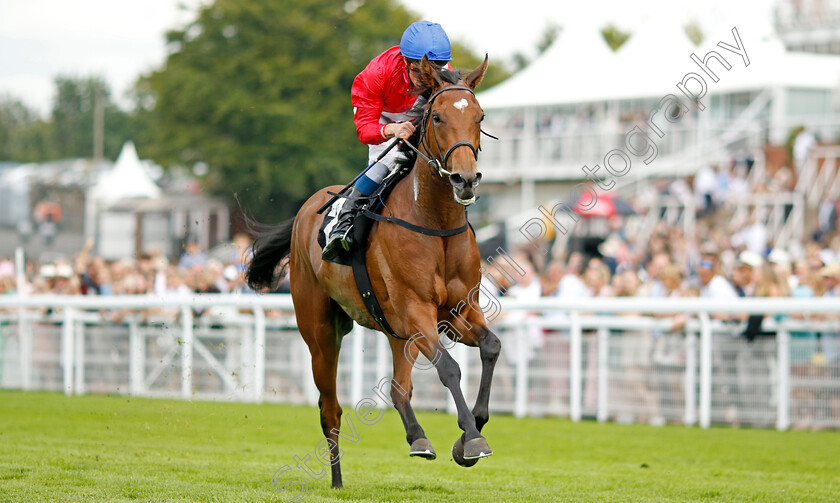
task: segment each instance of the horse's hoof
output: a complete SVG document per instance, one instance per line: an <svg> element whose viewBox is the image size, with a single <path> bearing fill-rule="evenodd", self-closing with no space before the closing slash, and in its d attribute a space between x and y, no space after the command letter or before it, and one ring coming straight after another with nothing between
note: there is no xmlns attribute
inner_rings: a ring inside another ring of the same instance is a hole
<svg viewBox="0 0 840 503"><path fill-rule="evenodd" d="M466 442L463 449L463 457L467 460L475 460L492 455L492 452L485 438L483 437L479 437L474 439L473 439Z"/></svg>
<svg viewBox="0 0 840 503"><path fill-rule="evenodd" d="M459 465L465 467L470 467L476 464L479 458L473 459L464 459L464 445L460 436L453 446L452 451L452 455L455 462Z"/></svg>
<svg viewBox="0 0 840 503"><path fill-rule="evenodd" d="M436 453L430 441L426 438L419 438L411 444L409 455L412 457L421 457L430 460L436 459Z"/></svg>

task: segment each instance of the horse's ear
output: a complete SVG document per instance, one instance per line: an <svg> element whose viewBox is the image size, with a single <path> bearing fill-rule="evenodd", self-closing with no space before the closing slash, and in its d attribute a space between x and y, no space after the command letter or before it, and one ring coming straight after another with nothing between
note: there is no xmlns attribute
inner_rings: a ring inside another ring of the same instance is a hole
<svg viewBox="0 0 840 503"><path fill-rule="evenodd" d="M422 82L428 86L434 91L443 86L443 81L439 73L429 62L428 58L425 54L420 62L420 74Z"/></svg>
<svg viewBox="0 0 840 503"><path fill-rule="evenodd" d="M487 69L488 63L488 56L486 53L484 61L480 66L475 69L466 77L465 82L470 88L474 90L481 81Z"/></svg>

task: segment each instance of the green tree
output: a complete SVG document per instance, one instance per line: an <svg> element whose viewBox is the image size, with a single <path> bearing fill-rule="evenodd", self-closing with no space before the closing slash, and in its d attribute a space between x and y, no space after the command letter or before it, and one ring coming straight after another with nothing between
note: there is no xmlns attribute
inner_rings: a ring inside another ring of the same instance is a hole
<svg viewBox="0 0 840 503"><path fill-rule="evenodd" d="M51 114L53 147L50 158L79 158L94 157L94 111L97 95L101 99L104 110L103 145L105 158L115 159L119 152L123 143L132 137L132 121L129 115L117 107L110 98L110 91L104 81L99 77L89 77L79 78L64 76L55 77L56 95Z"/></svg>
<svg viewBox="0 0 840 503"><path fill-rule="evenodd" d="M696 19L692 19L689 23L684 26L684 30L686 34L691 41L695 46L699 46L704 39L704 35L701 28L699 23Z"/></svg>
<svg viewBox="0 0 840 503"><path fill-rule="evenodd" d="M610 24L600 30L604 39L613 51L617 51L629 38L630 34L622 31L612 24Z"/></svg>
<svg viewBox="0 0 840 503"><path fill-rule="evenodd" d="M562 31L562 27L554 23L550 23L544 28L539 40L536 42L537 56L543 54L556 40L558 36ZM525 54L521 52L516 52L512 55L510 65L514 72L520 71L530 64L532 60ZM506 74L503 78L506 78Z"/></svg>
<svg viewBox="0 0 840 503"><path fill-rule="evenodd" d="M200 11L196 20L184 29L166 35L170 53L163 68L143 78L137 86L138 122L148 134L139 140L145 153L166 166L206 163L211 167L203 182L212 193L238 196L247 210L264 219L287 216L295 212L303 200L320 187L348 182L366 165L367 151L356 139L349 93L354 78L375 55L398 43L404 28L413 21L412 15L392 0L377 0L338 2L330 0L217 0Z"/></svg>
<svg viewBox="0 0 840 503"><path fill-rule="evenodd" d="M39 118L36 112L30 109L20 100L8 96L0 99L0 161L27 162L38 162L55 158L55 150L52 140L52 124Z"/></svg>
<svg viewBox="0 0 840 503"><path fill-rule="evenodd" d="M464 45L456 40L451 40L453 60L451 65L465 73L479 66L483 62L486 52L473 53ZM479 86L478 91L489 88L501 82L510 77L510 73L506 69L506 63L502 60L496 60L490 54L488 68L483 79Z"/></svg>
<svg viewBox="0 0 840 503"><path fill-rule="evenodd" d="M545 28L541 35L540 39L537 43L537 48L540 55L544 52L554 43L561 31L561 27L554 23L550 23Z"/></svg>
<svg viewBox="0 0 840 503"><path fill-rule="evenodd" d="M0 101L0 160L5 161L18 161L16 157L23 148L23 137L22 133L23 129L35 122L35 114L20 101L9 96L5 96Z"/></svg>

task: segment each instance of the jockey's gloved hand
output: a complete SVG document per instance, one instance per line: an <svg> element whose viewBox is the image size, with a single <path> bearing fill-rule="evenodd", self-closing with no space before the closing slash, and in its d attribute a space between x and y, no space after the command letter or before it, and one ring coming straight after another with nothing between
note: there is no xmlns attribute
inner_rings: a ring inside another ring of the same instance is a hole
<svg viewBox="0 0 840 503"><path fill-rule="evenodd" d="M405 139L411 138L415 130L415 126L410 122L400 122L398 123L393 123L387 124L383 127L382 132L383 136L389 139L395 137Z"/></svg>

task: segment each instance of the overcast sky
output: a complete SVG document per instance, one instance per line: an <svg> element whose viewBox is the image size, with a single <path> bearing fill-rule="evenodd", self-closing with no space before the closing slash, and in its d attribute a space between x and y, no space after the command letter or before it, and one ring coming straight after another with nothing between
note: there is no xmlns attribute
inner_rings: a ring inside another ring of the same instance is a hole
<svg viewBox="0 0 840 503"><path fill-rule="evenodd" d="M195 8L209 0L0 0L0 95L8 94L20 99L43 114L49 112L53 91L52 78L58 74L80 76L101 75L106 78L115 97L125 105L124 95L139 75L159 66L165 59L164 32L182 26L194 18ZM465 43L477 53L489 53L492 60L506 60L516 51L532 55L536 42L549 24L583 23L598 28L610 23L630 32L652 17L665 17L681 24L695 18L705 30L717 31L724 27L769 22L774 0L490 0L478 1L426 0L413 2L402 0L403 4L422 17L442 24L451 37Z"/></svg>

